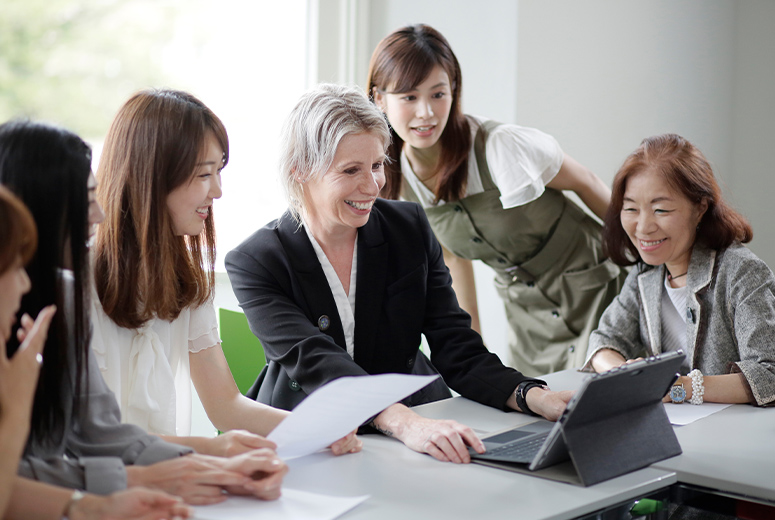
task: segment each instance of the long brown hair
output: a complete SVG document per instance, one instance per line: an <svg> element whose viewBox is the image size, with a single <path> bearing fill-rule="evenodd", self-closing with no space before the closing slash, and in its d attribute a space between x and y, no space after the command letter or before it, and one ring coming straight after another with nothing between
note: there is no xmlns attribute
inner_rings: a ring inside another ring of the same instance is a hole
<svg viewBox="0 0 775 520"><path fill-rule="evenodd" d="M439 32L427 25L417 24L396 30L382 40L377 46L371 58L368 79L368 92L373 101L373 90L399 92L410 91L425 80L435 66L441 66L450 78L453 100L449 118L440 138L442 148L436 187L434 191L436 200L455 201L463 196L466 186L468 159L471 143L470 125L461 109L462 77L459 63L448 42ZM392 141L387 153L389 160L385 164L386 183L381 196L391 199L398 199L401 193L402 179L400 157L404 142L391 127Z"/></svg>
<svg viewBox="0 0 775 520"><path fill-rule="evenodd" d="M191 180L197 163L204 149L207 132L212 131L224 153L224 167L228 159L228 136L220 119L198 99L188 93L170 90L147 90L134 94L119 111L112 124L105 143L97 174L99 182L98 199L106 214L105 221L100 225L95 246L95 285L105 313L121 327L136 328L155 317L166 320L174 320L185 307L204 304L212 295L214 285L215 235L212 208L205 222L204 232L196 236L176 236L166 201L170 192Z"/></svg>
<svg viewBox="0 0 775 520"><path fill-rule="evenodd" d="M628 179L638 173L649 170L657 172L664 178L670 188L681 194L695 205L707 201L708 207L700 222L695 239L713 249L723 249L738 241L746 243L752 239L753 231L747 220L724 201L711 166L701 151L688 140L676 134L663 134L644 139L639 147L626 159L614 178L611 202L606 215L603 233L604 253L619 265L632 265L640 259L639 252L628 236L621 223L621 213Z"/></svg>

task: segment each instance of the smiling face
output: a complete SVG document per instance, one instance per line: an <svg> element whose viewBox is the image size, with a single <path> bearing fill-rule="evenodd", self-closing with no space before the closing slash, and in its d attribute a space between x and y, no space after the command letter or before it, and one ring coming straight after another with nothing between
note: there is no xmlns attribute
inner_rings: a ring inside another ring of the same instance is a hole
<svg viewBox="0 0 775 520"><path fill-rule="evenodd" d="M347 134L339 143L332 164L326 172L303 184L304 200L304 218L316 240L324 242L343 235L348 235L367 223L374 202L385 183L384 166L385 154L382 138L371 133Z"/></svg>
<svg viewBox="0 0 775 520"><path fill-rule="evenodd" d="M222 194L220 173L223 166L223 151L213 133L208 131L205 141L205 148L189 181L179 186L170 192L167 197L167 206L171 216L175 234L180 236L184 235L197 236L203 231L212 206L213 199L220 198Z"/></svg>
<svg viewBox="0 0 775 520"><path fill-rule="evenodd" d="M624 201L620 216L623 228L638 251L644 262L654 266L665 264L672 275L677 276L687 272L692 248L696 235L696 229L707 207L706 200L699 204L693 203L680 193L670 187L660 174L651 169L631 175L627 181L624 197Z"/></svg>
<svg viewBox="0 0 775 520"><path fill-rule="evenodd" d="M22 296L28 292L31 286L30 280L22 263L20 256L12 266L0 275L0 294L2 294L2 298L0 298L0 336L5 343L10 338L12 329L16 319L16 314L20 307Z"/></svg>
<svg viewBox="0 0 775 520"><path fill-rule="evenodd" d="M439 140L448 120L453 102L452 87L448 74L441 66L436 65L425 79L413 89L407 92L383 92L377 91L373 93L376 104L387 116L389 123L401 139L408 145L417 149L426 149L440 146Z"/></svg>

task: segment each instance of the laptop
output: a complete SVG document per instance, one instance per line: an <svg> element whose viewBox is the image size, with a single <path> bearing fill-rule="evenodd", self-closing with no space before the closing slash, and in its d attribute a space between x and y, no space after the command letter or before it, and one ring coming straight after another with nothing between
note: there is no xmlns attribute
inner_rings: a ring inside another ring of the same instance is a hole
<svg viewBox="0 0 775 520"><path fill-rule="evenodd" d="M581 483L586 486L644 467L652 463L681 453L681 449L661 401L673 383L685 355L682 351L663 354L619 367L610 371L590 376L573 396L562 416L554 423L541 419L534 422L482 438L487 452L479 454L469 448L473 461L506 468L510 465L526 467L530 471L540 470L570 459Z"/></svg>

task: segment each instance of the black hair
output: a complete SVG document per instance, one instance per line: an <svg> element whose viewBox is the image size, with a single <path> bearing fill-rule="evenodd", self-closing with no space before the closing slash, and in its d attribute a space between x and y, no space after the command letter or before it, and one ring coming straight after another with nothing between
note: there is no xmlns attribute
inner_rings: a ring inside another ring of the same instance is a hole
<svg viewBox="0 0 775 520"><path fill-rule="evenodd" d="M91 148L71 131L49 125L17 119L0 125L0 182L13 192L26 204L33 216L38 230L38 250L26 268L32 284L30 292L23 297L17 320L25 313L35 317L45 306L55 303L59 310L54 317L43 352L44 359L34 401L30 437L42 442L58 442L64 434L65 410L72 408L74 415L85 405L82 401L87 393L87 357L90 346L90 326L88 314L88 214L89 204L87 183L91 170ZM66 259L70 260L73 278L72 288L66 288L61 270ZM20 345L13 333L6 347L10 357Z"/></svg>

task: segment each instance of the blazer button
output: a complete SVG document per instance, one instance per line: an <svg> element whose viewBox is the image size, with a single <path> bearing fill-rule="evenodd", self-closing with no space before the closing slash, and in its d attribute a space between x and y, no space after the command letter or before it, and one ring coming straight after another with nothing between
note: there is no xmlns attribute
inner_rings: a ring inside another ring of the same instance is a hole
<svg viewBox="0 0 775 520"><path fill-rule="evenodd" d="M455 205L454 207L454 211L457 212L461 212L463 211L461 207L459 205Z"/></svg>
<svg viewBox="0 0 775 520"><path fill-rule="evenodd" d="M571 353L575 352L575 345L570 345L569 350L570 354Z"/></svg>
<svg viewBox="0 0 775 520"><path fill-rule="evenodd" d="M525 282L525 285L530 288L534 287L534 285L535 285L533 281L529 281Z"/></svg>
<svg viewBox="0 0 775 520"><path fill-rule="evenodd" d="M555 318L560 318L560 314L557 310L553 310L552 312L552 316Z"/></svg>
<svg viewBox="0 0 775 520"><path fill-rule="evenodd" d="M326 315L321 315L318 320L318 324L319 330L324 331L328 330L330 326L330 318Z"/></svg>
<svg viewBox="0 0 775 520"><path fill-rule="evenodd" d="M289 387L292 391L297 392L301 390L301 388L299 384L294 380L289 380L289 384L288 382Z"/></svg>
<svg viewBox="0 0 775 520"><path fill-rule="evenodd" d="M482 243L482 239L479 237L476 236L471 238L471 241L478 244L481 243Z"/></svg>
<svg viewBox="0 0 775 520"><path fill-rule="evenodd" d="M412 369L415 363L415 357L413 356L407 360L406 365L408 369Z"/></svg>

